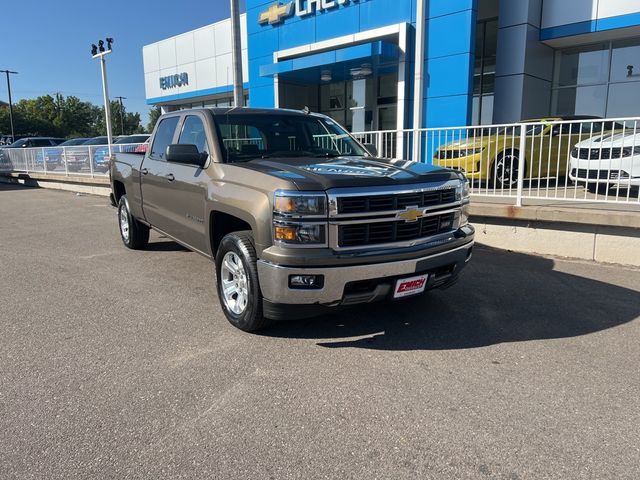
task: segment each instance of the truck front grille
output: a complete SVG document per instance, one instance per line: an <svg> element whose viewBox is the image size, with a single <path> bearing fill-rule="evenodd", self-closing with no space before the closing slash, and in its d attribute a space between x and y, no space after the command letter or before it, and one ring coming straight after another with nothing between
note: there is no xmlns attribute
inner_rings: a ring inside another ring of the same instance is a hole
<svg viewBox="0 0 640 480"><path fill-rule="evenodd" d="M338 198L337 203L338 214L356 214L400 210L410 206L421 207L428 207L449 204L456 201L456 191L452 187L451 189L395 194L360 196L347 196Z"/></svg>
<svg viewBox="0 0 640 480"><path fill-rule="evenodd" d="M455 221L455 212L449 212L443 214L423 217L414 222L397 221L351 224L343 224L338 226L338 247L366 246L422 239L438 234L453 230Z"/></svg>

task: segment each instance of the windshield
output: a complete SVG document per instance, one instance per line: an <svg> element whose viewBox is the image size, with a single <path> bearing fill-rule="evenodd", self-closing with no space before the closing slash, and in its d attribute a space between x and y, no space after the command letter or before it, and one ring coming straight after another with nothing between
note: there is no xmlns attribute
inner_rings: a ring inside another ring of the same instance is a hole
<svg viewBox="0 0 640 480"><path fill-rule="evenodd" d="M322 157L335 157L344 155L355 156L369 155L346 131L331 119L312 115L295 115L278 113L268 114L236 114L215 116L219 136L222 140L225 161L230 162L248 161L256 158L313 156Z"/></svg>
<svg viewBox="0 0 640 480"><path fill-rule="evenodd" d="M144 143L149 137L149 135L134 135L122 138L113 143L117 144L123 144Z"/></svg>
<svg viewBox="0 0 640 480"><path fill-rule="evenodd" d="M504 134L514 136L520 136L520 126L510 126L508 127L504 127L499 129L497 133L500 134ZM547 124L536 124L534 125L527 125L526 135L535 135L539 134L546 128Z"/></svg>
<svg viewBox="0 0 640 480"><path fill-rule="evenodd" d="M90 139L83 143L83 145L106 145L108 142L107 137L98 137Z"/></svg>
<svg viewBox="0 0 640 480"><path fill-rule="evenodd" d="M78 145L82 144L88 140L87 138L74 138L76 139L71 139L64 142L59 145L60 146L69 146Z"/></svg>

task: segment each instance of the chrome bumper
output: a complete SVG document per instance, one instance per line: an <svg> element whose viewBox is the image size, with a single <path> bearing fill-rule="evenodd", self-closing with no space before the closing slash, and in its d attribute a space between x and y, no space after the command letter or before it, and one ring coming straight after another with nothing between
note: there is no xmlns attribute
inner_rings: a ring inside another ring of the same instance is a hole
<svg viewBox="0 0 640 480"><path fill-rule="evenodd" d="M470 258L470 250L475 242L471 241L457 248L431 255L401 261L342 267L311 268L289 267L279 266L259 259L257 264L261 290L265 300L275 304L304 305L319 305L334 306L342 304L349 304L371 301L364 296L359 296L360 302L345 297L345 287L348 283L357 281L400 276L409 276L418 272L424 272L453 264L456 276ZM297 274L312 275L324 275L324 286L320 289L295 289L289 288L289 276ZM434 286L432 278L426 287Z"/></svg>

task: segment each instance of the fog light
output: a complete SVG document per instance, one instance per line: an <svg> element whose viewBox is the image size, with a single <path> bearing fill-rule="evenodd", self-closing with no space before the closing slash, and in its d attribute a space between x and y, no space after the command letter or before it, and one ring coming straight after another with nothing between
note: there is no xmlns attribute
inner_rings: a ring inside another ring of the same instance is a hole
<svg viewBox="0 0 640 480"><path fill-rule="evenodd" d="M323 275L289 275L289 287L295 289L319 289L323 287L324 279Z"/></svg>
<svg viewBox="0 0 640 480"><path fill-rule="evenodd" d="M294 241L296 238L296 231L295 227L275 226L275 240Z"/></svg>

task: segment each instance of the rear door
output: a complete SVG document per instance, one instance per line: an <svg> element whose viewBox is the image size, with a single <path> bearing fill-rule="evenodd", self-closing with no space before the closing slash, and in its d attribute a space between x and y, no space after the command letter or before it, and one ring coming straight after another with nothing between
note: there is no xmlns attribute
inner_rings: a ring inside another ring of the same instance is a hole
<svg viewBox="0 0 640 480"><path fill-rule="evenodd" d="M205 168L173 162L166 162L166 173L168 181L162 197L160 207L166 216L165 231L181 241L202 252L206 252L208 235L206 231L205 212L205 206L209 183ZM213 150L210 148L212 139L208 138L207 117L201 112L191 112L184 116L179 126L175 143L196 145L199 152L208 154Z"/></svg>
<svg viewBox="0 0 640 480"><path fill-rule="evenodd" d="M167 146L175 142L178 134L178 125L181 117L180 113L164 117L159 122L150 148L143 162L140 173L142 204L145 220L153 226L169 234L174 235L168 228L170 224L167 214L163 207L166 203L164 199L170 186L169 173L165 156Z"/></svg>

